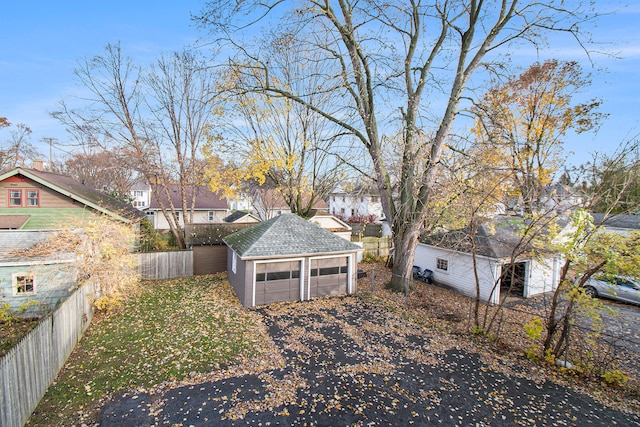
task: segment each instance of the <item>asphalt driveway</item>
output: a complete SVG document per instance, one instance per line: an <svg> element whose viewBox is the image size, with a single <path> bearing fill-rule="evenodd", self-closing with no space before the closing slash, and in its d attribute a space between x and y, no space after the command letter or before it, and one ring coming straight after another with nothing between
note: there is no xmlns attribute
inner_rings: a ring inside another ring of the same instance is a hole
<svg viewBox="0 0 640 427"><path fill-rule="evenodd" d="M285 359L285 367L266 371L259 374L238 375L216 381L179 387L163 393L126 393L103 407L102 426L149 426L153 425L214 426L257 425L376 426L438 425L451 426L485 425L504 426L590 425L595 426L640 425L640 417L607 408L587 396L550 382L529 380L516 368L496 367L482 356L457 347L453 340L408 324L388 311L353 297L347 297L278 305L259 309L268 327L270 335Z"/></svg>

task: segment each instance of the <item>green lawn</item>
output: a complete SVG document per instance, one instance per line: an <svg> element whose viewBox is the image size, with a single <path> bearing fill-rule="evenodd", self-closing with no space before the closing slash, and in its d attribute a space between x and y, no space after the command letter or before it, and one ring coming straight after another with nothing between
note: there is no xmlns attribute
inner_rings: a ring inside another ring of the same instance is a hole
<svg viewBox="0 0 640 427"><path fill-rule="evenodd" d="M225 366L258 356L269 348L260 316L240 305L225 276L215 275L165 281L143 283L144 289L139 296L130 300L117 312L108 317L97 316L76 348L54 384L50 387L28 424L33 425L72 425L83 414L93 414L105 399L116 392L131 388L149 388L167 381L181 381L193 375L211 372Z"/></svg>

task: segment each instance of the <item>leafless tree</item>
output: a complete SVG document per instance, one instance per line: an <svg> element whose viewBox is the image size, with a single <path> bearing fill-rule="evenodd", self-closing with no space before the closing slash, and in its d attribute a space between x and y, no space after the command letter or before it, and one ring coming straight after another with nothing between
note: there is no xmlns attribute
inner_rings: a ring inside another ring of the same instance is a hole
<svg viewBox="0 0 640 427"><path fill-rule="evenodd" d="M32 131L30 127L25 124L20 123L15 126L15 129L10 130L10 138L0 145L0 170L10 169L19 166L24 166L29 161L37 160L42 158L42 154L37 149L30 141Z"/></svg>
<svg viewBox="0 0 640 427"><path fill-rule="evenodd" d="M68 158L59 166L58 172L64 173L92 188L109 193L119 198L126 198L129 194L132 185L135 181L136 175L133 169L129 166L127 157L122 155L115 151L102 151L92 154L79 153Z"/></svg>
<svg viewBox="0 0 640 427"><path fill-rule="evenodd" d="M130 165L156 189L153 194L175 237L179 247L185 248L185 241L178 219L178 211L183 210L185 224L192 222L196 191L187 190L204 184L194 178L204 176L199 169L202 165L198 160L201 144L214 116L214 76L204 62L194 54L187 51L161 57L156 63L145 69L134 64L132 59L125 56L119 44L109 44L102 55L95 56L80 63L75 73L79 81L92 94L79 108L70 108L65 106L55 115L79 134L89 132L92 143L108 144L119 149L128 159ZM172 204L169 189L172 184L177 184L180 190L180 206Z"/></svg>

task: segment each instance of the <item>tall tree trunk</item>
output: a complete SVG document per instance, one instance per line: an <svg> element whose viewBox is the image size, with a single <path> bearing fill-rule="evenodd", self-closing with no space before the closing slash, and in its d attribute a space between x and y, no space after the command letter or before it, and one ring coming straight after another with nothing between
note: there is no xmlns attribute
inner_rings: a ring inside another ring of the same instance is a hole
<svg viewBox="0 0 640 427"><path fill-rule="evenodd" d="M415 248L417 247L420 228L420 224L414 223L405 223L400 225L394 234L393 238L394 244L394 252L392 272L392 279L389 285L390 289L399 292L409 293L411 283L413 278L412 274L413 270Z"/></svg>

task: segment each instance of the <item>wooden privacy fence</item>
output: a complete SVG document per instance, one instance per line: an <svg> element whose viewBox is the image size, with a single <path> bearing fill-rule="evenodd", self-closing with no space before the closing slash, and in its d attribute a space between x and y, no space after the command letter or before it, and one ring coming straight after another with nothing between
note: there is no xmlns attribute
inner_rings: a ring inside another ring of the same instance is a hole
<svg viewBox="0 0 640 427"><path fill-rule="evenodd" d="M91 300L94 294L94 285L86 284L77 290L52 313L42 320L34 330L24 338L0 360L0 425L6 427L23 426L68 358L72 350L90 323L93 315Z"/></svg>
<svg viewBox="0 0 640 427"><path fill-rule="evenodd" d="M142 280L159 280L193 276L193 253L190 249L183 251L158 252L146 253L141 253L137 254L138 260L138 271Z"/></svg>
<svg viewBox="0 0 640 427"><path fill-rule="evenodd" d="M357 224L351 223L349 224L352 228L352 235L358 238L369 237L382 237L382 225L373 223L365 224Z"/></svg>
<svg viewBox="0 0 640 427"><path fill-rule="evenodd" d="M378 238L374 237L363 237L362 240L363 250L364 248L363 256L388 256L391 245L391 237L382 237Z"/></svg>

